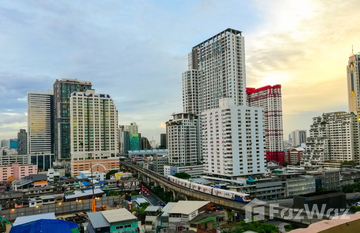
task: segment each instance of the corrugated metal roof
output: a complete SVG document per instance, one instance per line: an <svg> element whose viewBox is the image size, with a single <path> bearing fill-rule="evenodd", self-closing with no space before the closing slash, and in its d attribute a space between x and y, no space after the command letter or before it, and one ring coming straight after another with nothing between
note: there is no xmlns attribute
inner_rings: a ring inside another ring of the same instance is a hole
<svg viewBox="0 0 360 233"><path fill-rule="evenodd" d="M168 216L168 212L178 203L175 202L169 202L163 207L162 212L163 212L162 216Z"/></svg>
<svg viewBox="0 0 360 233"><path fill-rule="evenodd" d="M137 220L136 216L135 216L126 209L124 208L120 209L116 209L114 210L102 211L100 212L109 223L120 222L124 221Z"/></svg>
<svg viewBox="0 0 360 233"><path fill-rule="evenodd" d="M65 199L76 198L86 196L92 195L93 193L93 191L91 190L85 190L83 193L77 194L66 196L65 195ZM104 192L100 189L94 189L94 195L99 194L103 194Z"/></svg>
<svg viewBox="0 0 360 233"><path fill-rule="evenodd" d="M187 215L204 206L211 202L207 201L179 201L169 212L170 214L174 213L181 214L185 214Z"/></svg>
<svg viewBox="0 0 360 233"><path fill-rule="evenodd" d="M104 217L101 212L92 212L87 214L93 227L96 228L110 227L110 225Z"/></svg>
<svg viewBox="0 0 360 233"><path fill-rule="evenodd" d="M148 206L145 211L148 212L155 212L159 210L160 209L162 208L159 206Z"/></svg>
<svg viewBox="0 0 360 233"><path fill-rule="evenodd" d="M42 219L56 219L55 214L56 213L45 213L47 214L43 214L33 215L29 216L17 217L14 223L14 227L15 226L30 222Z"/></svg>
<svg viewBox="0 0 360 233"><path fill-rule="evenodd" d="M10 233L32 233L36 232L49 233L72 233L71 229L78 229L78 225L75 223L65 221L56 219L40 219L42 220L38 220L23 224L12 227Z"/></svg>

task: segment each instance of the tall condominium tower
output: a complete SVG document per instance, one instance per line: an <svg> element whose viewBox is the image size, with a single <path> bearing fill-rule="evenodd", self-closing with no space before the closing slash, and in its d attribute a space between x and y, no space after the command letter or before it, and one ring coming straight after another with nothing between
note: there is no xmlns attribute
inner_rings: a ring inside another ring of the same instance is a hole
<svg viewBox="0 0 360 233"><path fill-rule="evenodd" d="M138 133L138 124L137 126L136 122L132 122L132 123L129 124L131 125L124 125L124 131L128 131L130 134L134 133Z"/></svg>
<svg viewBox="0 0 360 233"><path fill-rule="evenodd" d="M161 135L160 133L160 145L159 149L167 149L167 145L166 134L162 133Z"/></svg>
<svg viewBox="0 0 360 233"><path fill-rule="evenodd" d="M26 155L27 153L27 133L25 129L20 129L20 130L17 135L18 139L18 154L21 155Z"/></svg>
<svg viewBox="0 0 360 233"><path fill-rule="evenodd" d="M4 140L1 140L1 147L10 147L10 140L6 139L2 139Z"/></svg>
<svg viewBox="0 0 360 233"><path fill-rule="evenodd" d="M71 133L71 171L72 175L78 175L80 171L90 170L94 171L105 172L119 168L119 159L118 155L119 151L118 146L118 112L109 94L98 94L93 90L88 90L85 92L74 92L70 98L70 111Z"/></svg>
<svg viewBox="0 0 360 233"><path fill-rule="evenodd" d="M235 105L245 105L246 101L245 82L246 78L245 67L245 55L244 38L241 31L231 29L227 29L193 47L191 52L188 57L189 61L188 68L190 69L182 74L183 90L183 111L187 113L199 114L203 111L219 107L219 99L224 98L231 98Z"/></svg>
<svg viewBox="0 0 360 233"><path fill-rule="evenodd" d="M296 131L292 131L290 135L291 135L291 140L292 146L299 146L303 143L306 143L307 131L305 130L294 130Z"/></svg>
<svg viewBox="0 0 360 233"><path fill-rule="evenodd" d="M356 113L350 112L352 113L340 112L333 112L329 113L325 113L321 116L315 117L313 119L313 123L310 127L310 135L307 139L306 146L306 150L303 154L301 160L301 165L308 166L321 164L325 161L341 162L346 161L354 161L358 164L360 161L359 152L359 126Z"/></svg>
<svg viewBox="0 0 360 233"><path fill-rule="evenodd" d="M201 161L200 155L199 140L199 131L200 129L198 116L194 114L182 113L173 114L173 119L166 122L166 128L168 144L168 150L169 164L172 166L190 166L199 164Z"/></svg>
<svg viewBox="0 0 360 233"><path fill-rule="evenodd" d="M219 108L211 109L203 112L201 120L202 128L202 149L205 168L205 173L212 175L227 177L232 178L232 177L245 176L255 174L260 174L265 172L265 165L263 131L263 126L262 122L263 116L263 109L259 107L235 106L231 99L221 99Z"/></svg>
<svg viewBox="0 0 360 233"><path fill-rule="evenodd" d="M357 113L360 109L360 68L359 70L360 64L360 53L358 54L353 54L353 55L349 57L348 65L347 66L347 73L348 93L348 97L349 111L351 112L355 112Z"/></svg>
<svg viewBox="0 0 360 233"><path fill-rule="evenodd" d="M264 140L265 144L264 146L265 154L267 161L274 160L279 161L281 165L284 161L283 134L282 106L281 85L276 85L272 86L265 86L257 89L253 88L246 88L248 106L253 107L260 107L264 109L263 128L264 126Z"/></svg>
<svg viewBox="0 0 360 233"><path fill-rule="evenodd" d="M50 169L54 160L54 150L53 146L54 142L53 125L53 91L41 92L34 91L27 94L28 99L28 152L31 157L31 163L38 165L38 170L45 170Z"/></svg>
<svg viewBox="0 0 360 233"><path fill-rule="evenodd" d="M64 161L62 160L70 161L70 99L70 95L75 91L85 91L92 88L92 84L88 81L82 81L74 79L62 79L60 80L56 80L54 84L54 118L55 122L54 124L55 146L55 156L58 161Z"/></svg>

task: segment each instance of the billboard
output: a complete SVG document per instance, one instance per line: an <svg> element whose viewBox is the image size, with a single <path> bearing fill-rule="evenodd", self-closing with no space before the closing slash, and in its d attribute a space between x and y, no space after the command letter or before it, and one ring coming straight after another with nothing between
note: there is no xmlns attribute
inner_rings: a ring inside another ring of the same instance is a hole
<svg viewBox="0 0 360 233"><path fill-rule="evenodd" d="M118 183L118 187L120 191L139 191L140 189L141 184L139 180L135 179L132 179L128 180L119 180Z"/></svg>

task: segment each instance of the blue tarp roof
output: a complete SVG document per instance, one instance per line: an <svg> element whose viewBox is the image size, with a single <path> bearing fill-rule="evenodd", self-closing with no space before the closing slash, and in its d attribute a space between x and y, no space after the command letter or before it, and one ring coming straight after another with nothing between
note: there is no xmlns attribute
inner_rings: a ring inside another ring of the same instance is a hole
<svg viewBox="0 0 360 233"><path fill-rule="evenodd" d="M90 184L88 182L84 181L82 182L85 186L89 186Z"/></svg>
<svg viewBox="0 0 360 233"><path fill-rule="evenodd" d="M65 221L56 219L55 220L49 219L40 219L42 220L38 220L27 223L12 227L10 233L35 233L39 232L46 233L71 233L71 228L78 228L78 225L75 223Z"/></svg>
<svg viewBox="0 0 360 233"><path fill-rule="evenodd" d="M104 183L104 182L100 180L101 181L97 181L100 183Z"/></svg>

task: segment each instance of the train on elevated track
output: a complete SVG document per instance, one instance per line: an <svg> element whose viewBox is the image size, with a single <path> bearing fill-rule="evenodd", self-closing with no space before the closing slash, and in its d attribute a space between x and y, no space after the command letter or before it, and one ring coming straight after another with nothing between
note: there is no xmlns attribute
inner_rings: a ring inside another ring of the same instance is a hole
<svg viewBox="0 0 360 233"><path fill-rule="evenodd" d="M170 182L174 183L187 188L191 190L193 190L209 194L210 195L221 197L229 199L246 203L250 202L250 195L245 193L241 193L228 190L221 189L208 186L196 183L169 175L167 178Z"/></svg>

